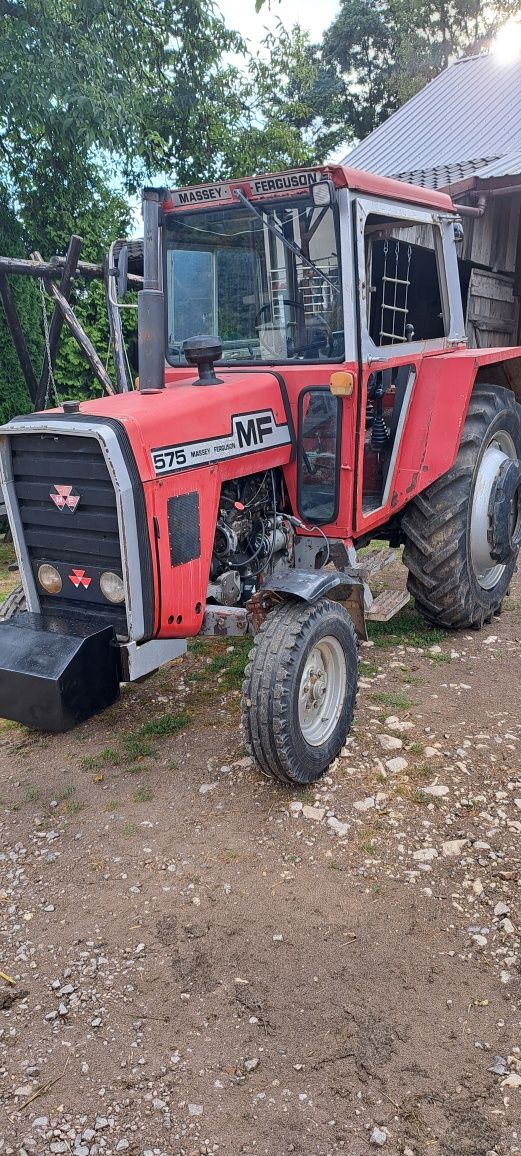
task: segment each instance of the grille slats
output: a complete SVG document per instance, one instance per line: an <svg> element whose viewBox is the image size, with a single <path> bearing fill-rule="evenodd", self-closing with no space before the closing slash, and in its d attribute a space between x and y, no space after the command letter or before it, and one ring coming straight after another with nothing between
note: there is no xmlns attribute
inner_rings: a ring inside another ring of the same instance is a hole
<svg viewBox="0 0 521 1156"><path fill-rule="evenodd" d="M35 576L41 562L60 563L89 573L89 568L106 569L122 575L122 565L115 491L100 446L93 437L30 433L12 437L11 443L13 475L26 544ZM97 581L93 579L88 598L82 596L82 588L68 587L66 581L59 595L46 595L37 582L42 608L66 611L70 613L95 613L111 619L120 634L126 632L126 607L110 605L102 594ZM52 502L51 493L57 493L56 486L72 486L72 494L80 499L74 512L67 508L61 510Z"/></svg>

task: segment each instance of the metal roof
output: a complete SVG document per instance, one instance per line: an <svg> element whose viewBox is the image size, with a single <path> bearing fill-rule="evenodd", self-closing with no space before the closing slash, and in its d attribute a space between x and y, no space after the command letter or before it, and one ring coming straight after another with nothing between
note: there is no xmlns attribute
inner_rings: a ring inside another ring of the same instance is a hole
<svg viewBox="0 0 521 1156"><path fill-rule="evenodd" d="M506 64L490 53L461 59L448 67L349 153L342 163L385 175L397 177L430 187L443 187L472 175L484 167L494 164L507 154L511 156L518 147L521 151L521 58Z"/></svg>
<svg viewBox="0 0 521 1156"><path fill-rule="evenodd" d="M517 176L521 175L521 148L516 150L479 169L475 174L480 180L486 180L496 178Z"/></svg>

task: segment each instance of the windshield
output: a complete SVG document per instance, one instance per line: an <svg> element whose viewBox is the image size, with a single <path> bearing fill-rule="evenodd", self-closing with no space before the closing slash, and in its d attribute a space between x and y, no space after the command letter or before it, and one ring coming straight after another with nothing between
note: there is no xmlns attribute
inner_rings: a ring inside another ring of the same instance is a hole
<svg viewBox="0 0 521 1156"><path fill-rule="evenodd" d="M208 211L170 214L166 224L166 287L168 307L168 360L177 365L183 361L182 342L187 338L201 333L218 335L223 343L223 361L343 360L344 342L337 241L333 208L315 207L307 197L262 206L263 219L253 215L247 206L239 205ZM302 255L288 247L268 226L268 220L285 239L302 251Z"/></svg>

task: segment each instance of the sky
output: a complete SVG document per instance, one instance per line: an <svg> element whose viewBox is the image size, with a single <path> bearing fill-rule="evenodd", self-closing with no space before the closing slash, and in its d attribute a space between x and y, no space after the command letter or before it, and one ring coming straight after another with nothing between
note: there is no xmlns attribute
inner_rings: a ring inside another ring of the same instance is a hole
<svg viewBox="0 0 521 1156"><path fill-rule="evenodd" d="M227 26L240 32L243 37L250 41L251 48L257 48L264 36L266 26L273 31L279 18L287 28L297 23L310 32L312 39L318 39L334 18L339 9L340 4L339 0L279 0L271 0L270 4L266 2L258 15L255 10L255 0L217 0L217 6L221 10Z"/></svg>

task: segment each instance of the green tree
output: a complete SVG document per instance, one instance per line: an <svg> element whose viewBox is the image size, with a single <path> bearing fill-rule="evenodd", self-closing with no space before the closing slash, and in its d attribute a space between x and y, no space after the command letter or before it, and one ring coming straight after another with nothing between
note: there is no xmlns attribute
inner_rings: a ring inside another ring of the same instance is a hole
<svg viewBox="0 0 521 1156"><path fill-rule="evenodd" d="M7 421L16 414L30 412L32 405L0 305L0 423ZM34 365L41 362L43 346L40 325L40 309L38 293L35 283L28 278L12 277L9 282L25 334L29 352ZM6 189L0 186L0 254L8 256L21 256L25 254L22 228L12 206Z"/></svg>
<svg viewBox="0 0 521 1156"><path fill-rule="evenodd" d="M441 3L430 0L341 0L340 11L324 35L323 52L325 61L336 67L338 77L343 81L343 106L345 118L345 139L363 138L456 57L482 49L508 17L520 10L514 0L485 4L478 0L447 0Z"/></svg>

